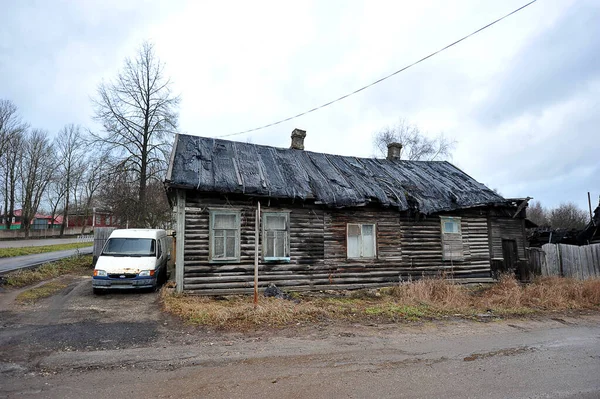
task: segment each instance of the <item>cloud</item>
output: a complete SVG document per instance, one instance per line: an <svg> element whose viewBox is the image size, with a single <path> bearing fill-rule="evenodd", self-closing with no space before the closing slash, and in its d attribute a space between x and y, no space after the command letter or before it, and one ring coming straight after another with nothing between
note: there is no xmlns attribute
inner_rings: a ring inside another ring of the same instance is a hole
<svg viewBox="0 0 600 399"><path fill-rule="evenodd" d="M463 1L444 8L436 1L408 2L320 1L291 3L275 1L239 2L119 1L57 3L41 1L17 2L2 11L5 23L0 26L0 98L12 99L30 124L56 132L67 123L79 123L96 129L90 99L102 79L114 79L127 57L132 57L143 39L151 39L174 84L174 92L181 95L180 122L181 132L212 137L256 127L310 109L373 81L440 48L523 4L521 0L495 2ZM306 148L312 151L368 157L373 154L372 133L404 117L432 135L442 132L459 142L452 161L475 178L509 196L533 196L547 205L584 197L587 190L598 190L598 145L600 84L600 7L593 1L543 0L443 53L374 87L317 112L259 131L229 138L288 148L293 128L307 129Z"/></svg>
<svg viewBox="0 0 600 399"><path fill-rule="evenodd" d="M518 52L513 59L509 61L505 70L487 89L487 98L475 109L475 117L488 127L527 113L541 113L548 106L568 99L587 87L589 83L600 76L600 11L600 7L580 3L572 6L554 24L550 29L541 32Z"/></svg>

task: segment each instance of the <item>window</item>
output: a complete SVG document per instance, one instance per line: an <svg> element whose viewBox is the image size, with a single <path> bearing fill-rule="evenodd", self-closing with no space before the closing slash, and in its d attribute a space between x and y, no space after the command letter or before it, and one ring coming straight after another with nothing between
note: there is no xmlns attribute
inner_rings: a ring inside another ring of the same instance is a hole
<svg viewBox="0 0 600 399"><path fill-rule="evenodd" d="M347 257L351 259L368 258L375 258L376 254L375 224L347 224Z"/></svg>
<svg viewBox="0 0 600 399"><path fill-rule="evenodd" d="M227 210L210 210L210 261L221 262L234 262L239 261L240 255L240 212Z"/></svg>
<svg viewBox="0 0 600 399"><path fill-rule="evenodd" d="M102 255L115 256L130 256L134 257L136 256L143 257L155 255L155 248L156 242L154 239L146 238L110 238L105 245L102 252Z"/></svg>
<svg viewBox="0 0 600 399"><path fill-rule="evenodd" d="M461 217L440 217L441 222L442 240L442 252L443 260L464 260L463 244L462 240L461 223Z"/></svg>
<svg viewBox="0 0 600 399"><path fill-rule="evenodd" d="M263 257L265 261L289 261L290 257L289 242L289 213L285 212L264 212L262 221L263 225Z"/></svg>

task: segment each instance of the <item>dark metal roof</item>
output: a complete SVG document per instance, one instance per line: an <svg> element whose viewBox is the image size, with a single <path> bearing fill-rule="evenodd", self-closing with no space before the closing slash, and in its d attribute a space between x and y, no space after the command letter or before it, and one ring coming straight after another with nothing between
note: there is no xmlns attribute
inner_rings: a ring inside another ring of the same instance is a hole
<svg viewBox="0 0 600 399"><path fill-rule="evenodd" d="M234 193L275 198L310 200L332 207L343 207L364 205L370 203L396 207L400 210L412 210L427 214L436 212L491 204L506 203L504 199L448 162L432 161L411 161L362 158L334 155L292 149L288 149L179 134L176 139L167 178L167 186L217 193Z"/></svg>

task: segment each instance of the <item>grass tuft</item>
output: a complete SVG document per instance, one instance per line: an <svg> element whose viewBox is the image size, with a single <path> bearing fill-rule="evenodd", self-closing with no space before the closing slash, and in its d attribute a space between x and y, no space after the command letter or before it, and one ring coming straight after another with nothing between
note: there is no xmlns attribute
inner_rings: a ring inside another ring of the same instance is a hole
<svg viewBox="0 0 600 399"><path fill-rule="evenodd" d="M16 302L29 305L33 304L41 299L46 298L51 296L57 292L65 288L68 284L63 282L55 281L53 282L49 282L39 287L29 289L20 293L16 298Z"/></svg>
<svg viewBox="0 0 600 399"><path fill-rule="evenodd" d="M15 288L27 286L62 275L68 274L91 275L92 255L85 255L83 256L76 256L62 259L56 262L48 263L32 269L28 269L20 270L8 273L4 276L6 285Z"/></svg>

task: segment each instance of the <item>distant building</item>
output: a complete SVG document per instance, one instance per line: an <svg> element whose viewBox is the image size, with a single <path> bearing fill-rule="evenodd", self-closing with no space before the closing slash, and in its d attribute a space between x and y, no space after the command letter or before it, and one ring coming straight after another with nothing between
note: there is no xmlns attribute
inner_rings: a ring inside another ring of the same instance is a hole
<svg viewBox="0 0 600 399"><path fill-rule="evenodd" d="M56 216L53 220L52 216L44 215L37 212L31 223L31 230L45 230L51 228L59 228L62 222L62 216ZM22 221L22 209L18 209L14 211L14 215L12 218L10 229L15 230L21 229ZM3 214L0 217L1 223L0 230L6 230L6 218Z"/></svg>
<svg viewBox="0 0 600 399"><path fill-rule="evenodd" d="M75 211L67 215L67 228L81 227L86 226L92 229L96 227L122 227L122 224L118 218L113 214L111 210L96 208L92 208L92 210L87 212L80 210Z"/></svg>

